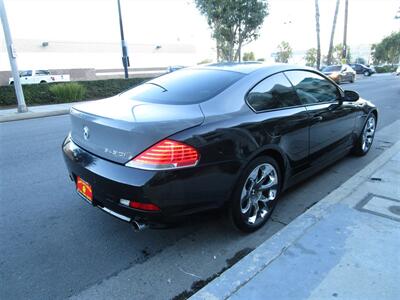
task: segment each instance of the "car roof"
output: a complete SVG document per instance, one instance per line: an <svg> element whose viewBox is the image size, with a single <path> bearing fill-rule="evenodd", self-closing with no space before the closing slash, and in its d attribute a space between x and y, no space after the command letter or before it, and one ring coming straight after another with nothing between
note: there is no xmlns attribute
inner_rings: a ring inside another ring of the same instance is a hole
<svg viewBox="0 0 400 300"><path fill-rule="evenodd" d="M260 62L243 62L239 63L235 62L226 62L222 63L216 63L193 67L190 69L200 69L219 70L236 72L246 74L254 73L254 72L263 70L263 72L270 73L280 72L282 71L294 69L313 70L312 68L301 66L279 63L281 64L267 64Z"/></svg>

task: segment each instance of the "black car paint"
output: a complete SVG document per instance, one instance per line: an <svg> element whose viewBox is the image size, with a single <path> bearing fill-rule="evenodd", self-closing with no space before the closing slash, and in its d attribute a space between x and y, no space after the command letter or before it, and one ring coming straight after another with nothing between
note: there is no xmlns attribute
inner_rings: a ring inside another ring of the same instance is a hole
<svg viewBox="0 0 400 300"><path fill-rule="evenodd" d="M297 68L282 66L263 76L263 68L253 71L216 97L201 104L202 113L206 116L202 124L171 135L167 138L188 143L199 151L201 159L197 166L185 169L161 171L150 171L131 168L94 155L78 146L68 136L63 145L64 157L71 176L75 181L77 175L88 181L93 187L94 205L105 206L121 214L149 223L163 223L177 220L181 217L209 209L221 207L229 200L242 171L251 160L260 155L269 155L276 159L282 169L284 190L347 154L360 134L368 114L377 113L374 105L362 99L354 102L346 101L342 89L325 76L322 76L337 86L342 98L333 103L313 104L255 113L246 103L246 95L251 88L267 76ZM161 208L161 212L146 212L123 206L118 202L121 198L131 200L154 203ZM233 100L228 104L220 100L223 96ZM312 72L321 73L308 69L304 69Z"/></svg>
<svg viewBox="0 0 400 300"><path fill-rule="evenodd" d="M370 67L366 66L362 64L350 64L350 66L354 69L357 74L368 74L368 76L370 76L375 73L374 69L373 69Z"/></svg>

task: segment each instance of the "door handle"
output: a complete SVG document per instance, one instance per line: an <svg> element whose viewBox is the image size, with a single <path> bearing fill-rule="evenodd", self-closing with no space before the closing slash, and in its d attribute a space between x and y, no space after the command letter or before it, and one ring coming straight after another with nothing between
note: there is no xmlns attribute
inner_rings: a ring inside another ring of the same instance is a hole
<svg viewBox="0 0 400 300"><path fill-rule="evenodd" d="M322 116L316 116L312 118L313 121L320 122L324 119L323 118Z"/></svg>

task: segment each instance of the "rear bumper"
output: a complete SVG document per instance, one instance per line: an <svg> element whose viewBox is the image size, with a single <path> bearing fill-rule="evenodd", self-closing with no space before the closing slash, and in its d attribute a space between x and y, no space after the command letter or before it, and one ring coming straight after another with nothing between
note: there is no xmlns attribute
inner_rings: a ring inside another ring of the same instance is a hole
<svg viewBox="0 0 400 300"><path fill-rule="evenodd" d="M227 174L221 171L227 166L211 165L204 167L198 167L169 171L151 171L132 168L100 158L84 150L67 137L63 144L63 154L71 179L76 183L78 176L90 184L93 190L93 205L118 218L128 222L135 220L150 223L164 223L175 222L185 216L202 211L222 206L227 199L234 184L235 178L234 174ZM120 203L120 198L145 203L152 203L160 207L160 211L144 211L128 207Z"/></svg>

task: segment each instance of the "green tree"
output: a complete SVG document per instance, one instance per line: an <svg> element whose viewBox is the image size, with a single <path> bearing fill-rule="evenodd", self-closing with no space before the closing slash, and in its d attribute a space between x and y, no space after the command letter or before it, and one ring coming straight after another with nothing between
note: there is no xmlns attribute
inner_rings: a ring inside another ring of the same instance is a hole
<svg viewBox="0 0 400 300"><path fill-rule="evenodd" d="M277 46L278 50L275 56L275 62L288 63L288 61L292 56L292 49L289 43L285 41L283 41Z"/></svg>
<svg viewBox="0 0 400 300"><path fill-rule="evenodd" d="M361 57L357 57L354 62L355 63L366 65L367 63L365 59Z"/></svg>
<svg viewBox="0 0 400 300"><path fill-rule="evenodd" d="M265 18L268 14L268 3L264 0L195 0L196 5L199 10L207 19L208 24L213 32L212 36L216 40L217 46L217 52L218 60L235 61L241 59L241 47L257 39L259 35L259 30L263 23Z"/></svg>
<svg viewBox="0 0 400 300"><path fill-rule="evenodd" d="M245 52L243 55L243 61L255 61L255 56L253 52Z"/></svg>
<svg viewBox="0 0 400 300"><path fill-rule="evenodd" d="M199 65L203 64L207 64L212 63L212 60L208 58L206 59L204 59L197 63Z"/></svg>
<svg viewBox="0 0 400 300"><path fill-rule="evenodd" d="M318 69L317 60L317 49L315 48L312 48L308 49L304 57L305 61L306 61L306 65L310 67L317 67Z"/></svg>
<svg viewBox="0 0 400 300"><path fill-rule="evenodd" d="M343 44L340 43L335 46L333 52L333 62L336 64L342 64L343 50ZM350 46L347 46L346 55L346 63L351 61L351 51Z"/></svg>
<svg viewBox="0 0 400 300"><path fill-rule="evenodd" d="M342 64L343 45L341 43L336 45L335 45L332 52L332 55L330 64L334 65L341 64ZM347 57L346 62L351 61L351 50L349 46L347 46L347 52L346 50ZM323 63L327 65L328 65L328 58L329 57L325 56L323 58Z"/></svg>
<svg viewBox="0 0 400 300"><path fill-rule="evenodd" d="M400 31L394 32L390 35L384 38L381 42L377 44L372 46L373 53L372 53L374 64L395 64L399 62L400 58Z"/></svg>

